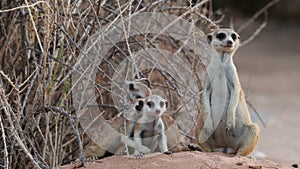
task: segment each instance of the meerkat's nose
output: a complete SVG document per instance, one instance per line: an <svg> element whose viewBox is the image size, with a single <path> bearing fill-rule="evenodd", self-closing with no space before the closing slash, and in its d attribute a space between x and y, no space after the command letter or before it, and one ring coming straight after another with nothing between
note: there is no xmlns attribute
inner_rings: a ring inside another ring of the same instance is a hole
<svg viewBox="0 0 300 169"><path fill-rule="evenodd" d="M233 43L230 39L229 41L228 39L227 44L228 47L232 47Z"/></svg>
<svg viewBox="0 0 300 169"><path fill-rule="evenodd" d="M160 114L161 111L158 109L158 111L157 109L155 113L157 114Z"/></svg>

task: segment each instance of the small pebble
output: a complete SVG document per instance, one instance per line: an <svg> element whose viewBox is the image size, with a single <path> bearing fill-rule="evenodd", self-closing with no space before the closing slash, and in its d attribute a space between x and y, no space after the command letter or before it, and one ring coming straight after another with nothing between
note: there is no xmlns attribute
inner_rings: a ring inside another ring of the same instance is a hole
<svg viewBox="0 0 300 169"><path fill-rule="evenodd" d="M292 164L293 169L294 168L298 168L299 167L298 164Z"/></svg>
<svg viewBox="0 0 300 169"><path fill-rule="evenodd" d="M244 164L241 162L237 162L236 165L238 166L242 166Z"/></svg>
<svg viewBox="0 0 300 169"><path fill-rule="evenodd" d="M262 166L260 165L257 165L253 166L249 166L250 169L262 169Z"/></svg>

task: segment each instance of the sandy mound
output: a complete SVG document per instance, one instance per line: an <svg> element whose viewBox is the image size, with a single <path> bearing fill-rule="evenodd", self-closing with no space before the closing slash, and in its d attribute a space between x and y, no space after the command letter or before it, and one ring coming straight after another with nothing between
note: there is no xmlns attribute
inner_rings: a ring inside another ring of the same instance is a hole
<svg viewBox="0 0 300 169"><path fill-rule="evenodd" d="M292 166L288 166L274 162L270 160L264 159L260 159L254 160L247 157L233 157L220 153L206 153L195 151L190 152L185 152L175 153L168 155L157 153L145 155L142 159L138 159L131 156L114 156L86 163L85 168L88 169L155 169L159 168L168 169L217 169L231 169L235 168L242 169L256 169L269 168L276 169L293 168ZM77 168L80 164L79 160L77 163L72 164L65 166L59 168L63 169L70 169Z"/></svg>

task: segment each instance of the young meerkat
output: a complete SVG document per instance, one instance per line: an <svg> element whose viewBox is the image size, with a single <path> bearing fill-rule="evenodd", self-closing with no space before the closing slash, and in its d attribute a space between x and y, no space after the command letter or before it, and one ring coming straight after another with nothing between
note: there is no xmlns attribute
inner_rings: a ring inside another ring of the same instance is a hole
<svg viewBox="0 0 300 169"><path fill-rule="evenodd" d="M231 150L234 155L241 156L245 156L251 153L254 149L258 141L258 137L260 132L258 125L252 122L243 91L241 87L236 68L233 62L233 56L240 44L239 35L231 29L221 28L216 30L207 36L208 43L216 49L221 62L221 70L224 71L225 77L222 81L220 76L214 75L210 76L206 73L203 83L203 91L201 99L201 109L197 120L196 133L197 142L203 150L208 152L219 151L223 151ZM220 96L214 97L214 90L219 90L219 89L223 90L225 103L216 104L215 98ZM212 112L213 108L220 106L222 104L226 105L224 111L216 112ZM216 119L219 115L219 119L215 124ZM218 79L221 82L215 83Z"/></svg>
<svg viewBox="0 0 300 169"><path fill-rule="evenodd" d="M130 103L132 103L141 98L144 98L150 95L152 95L152 92L150 88L140 80L125 80L125 90L128 95L128 96ZM132 119L130 116L136 117L136 114L132 113L127 113L127 117L125 117L130 119L128 120L135 121L138 119ZM119 116L123 116L124 112L121 112L117 115ZM145 81L147 81L146 79Z"/></svg>
<svg viewBox="0 0 300 169"><path fill-rule="evenodd" d="M152 92L150 88L145 84L138 80L133 80L135 81L125 81L125 83L126 89L129 95L129 97L131 101L135 99L144 98L150 95L152 95Z"/></svg>
<svg viewBox="0 0 300 169"><path fill-rule="evenodd" d="M152 152L156 150L157 146L159 147L161 152L164 153L169 154L172 152L168 151L167 141L167 137L165 134L165 126L163 122L161 117L163 113L167 111L168 102L164 99L157 95L150 95L144 99L144 105L141 111L142 115L140 119L138 119L137 123L134 130L134 139L137 143L148 146L152 151ZM133 155L139 157L143 155L144 154L136 149Z"/></svg>

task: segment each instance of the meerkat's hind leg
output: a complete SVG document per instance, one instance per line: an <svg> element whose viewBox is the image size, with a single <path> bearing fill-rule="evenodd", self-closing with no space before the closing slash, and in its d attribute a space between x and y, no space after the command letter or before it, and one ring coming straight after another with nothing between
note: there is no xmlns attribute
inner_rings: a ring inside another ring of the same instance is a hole
<svg viewBox="0 0 300 169"><path fill-rule="evenodd" d="M205 141L207 142L201 143L199 144L201 148L204 152L213 152L213 149L209 142Z"/></svg>
<svg viewBox="0 0 300 169"><path fill-rule="evenodd" d="M209 139L202 143L198 142L196 145L196 143L192 143L187 146L192 150L196 150L206 152L213 152L213 147L211 145L212 141L210 137Z"/></svg>
<svg viewBox="0 0 300 169"><path fill-rule="evenodd" d="M194 151L201 151L202 152L203 151L199 145L195 143L190 143L188 146L189 150Z"/></svg>
<svg viewBox="0 0 300 169"><path fill-rule="evenodd" d="M135 128L134 131L134 139L135 143L140 144L138 145L142 145L142 138L141 136L142 132L140 124L141 125L140 123L137 123ZM134 152L134 157L139 158L141 158L142 157L144 153L139 151L137 148L138 147L133 148L135 149Z"/></svg>
<svg viewBox="0 0 300 169"><path fill-rule="evenodd" d="M257 124L252 123L252 124L244 126L246 131L241 135L239 139L242 143L238 149L236 156L246 156L250 154L254 149L258 141L258 138L260 130Z"/></svg>
<svg viewBox="0 0 300 169"><path fill-rule="evenodd" d="M164 132L162 132L159 137L159 146L162 153L167 154L171 154L172 152L168 150L167 142L167 138Z"/></svg>
<svg viewBox="0 0 300 169"><path fill-rule="evenodd" d="M172 152L168 150L167 139L167 137L165 131L165 127L163 122L161 118L159 118L158 123L156 127L156 129L159 133L158 142L159 143L159 147L162 153L167 154L171 154Z"/></svg>
<svg viewBox="0 0 300 169"><path fill-rule="evenodd" d="M127 136L123 136L121 137L121 141L124 145L126 144L130 147L134 148L134 149L139 151L140 152L144 154L150 153L152 151L149 148L131 139Z"/></svg>

